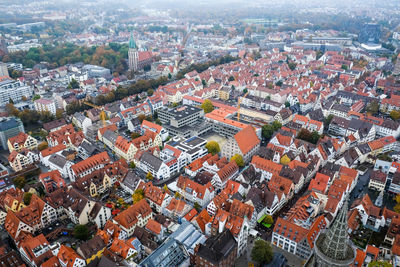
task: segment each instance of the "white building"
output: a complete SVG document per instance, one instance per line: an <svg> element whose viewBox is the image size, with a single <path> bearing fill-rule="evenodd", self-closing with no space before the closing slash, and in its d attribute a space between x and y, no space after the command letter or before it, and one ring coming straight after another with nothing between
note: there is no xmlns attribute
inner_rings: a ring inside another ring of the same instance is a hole
<svg viewBox="0 0 400 267"><path fill-rule="evenodd" d="M5 78L7 79L0 80L0 106L4 106L9 103L11 98L14 103L22 101L22 97L30 98L33 92L32 88L31 87L26 85L22 82L18 80L13 80L9 79Z"/></svg>
<svg viewBox="0 0 400 267"><path fill-rule="evenodd" d="M55 101L48 99L39 99L34 101L34 106L36 111L41 112L49 111L52 115L55 115L56 113L56 106Z"/></svg>

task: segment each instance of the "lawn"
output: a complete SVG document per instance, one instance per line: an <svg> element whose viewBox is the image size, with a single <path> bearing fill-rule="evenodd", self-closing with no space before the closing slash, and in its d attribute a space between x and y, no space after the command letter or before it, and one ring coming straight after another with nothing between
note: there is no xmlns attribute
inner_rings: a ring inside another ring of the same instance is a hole
<svg viewBox="0 0 400 267"><path fill-rule="evenodd" d="M273 225L271 224L270 224L262 223L263 226L267 228L269 228Z"/></svg>

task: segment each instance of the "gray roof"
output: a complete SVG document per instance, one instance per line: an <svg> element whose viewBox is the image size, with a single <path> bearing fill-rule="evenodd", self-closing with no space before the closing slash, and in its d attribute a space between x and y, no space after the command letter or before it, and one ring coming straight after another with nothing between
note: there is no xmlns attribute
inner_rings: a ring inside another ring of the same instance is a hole
<svg viewBox="0 0 400 267"><path fill-rule="evenodd" d="M140 159L140 161L146 165L150 166L154 171L158 171L160 168L163 162L163 161L155 156L148 152L144 152Z"/></svg>
<svg viewBox="0 0 400 267"><path fill-rule="evenodd" d="M50 162L61 168L65 168L64 167L67 162L66 158L65 158L62 156L58 154L54 154L50 156L49 161Z"/></svg>
<svg viewBox="0 0 400 267"><path fill-rule="evenodd" d="M132 171L128 171L123 179L122 183L130 189L134 191L141 180L139 176L135 173Z"/></svg>
<svg viewBox="0 0 400 267"><path fill-rule="evenodd" d="M118 137L118 136L115 132L108 130L103 134L103 139L105 139L112 143L113 144L115 144L116 140Z"/></svg>
<svg viewBox="0 0 400 267"><path fill-rule="evenodd" d="M74 118L76 119L81 123L86 119L90 119L88 118L81 113L77 112L74 114Z"/></svg>
<svg viewBox="0 0 400 267"><path fill-rule="evenodd" d="M0 131L5 131L14 128L18 127L22 124L20 120L12 117L8 118L2 119L0 121Z"/></svg>
<svg viewBox="0 0 400 267"><path fill-rule="evenodd" d="M179 242L181 244L185 246L186 250L190 252L192 254L194 254L194 248L195 248L197 244L204 244L204 243L207 239L201 232L196 229L194 225L186 221L185 220L173 234L171 234L170 238L172 238Z"/></svg>
<svg viewBox="0 0 400 267"><path fill-rule="evenodd" d="M187 254L182 246L178 244L178 242L173 239L169 239L161 245L139 264L139 266L148 267L171 266L180 266L183 262L187 260L189 256Z"/></svg>
<svg viewBox="0 0 400 267"><path fill-rule="evenodd" d="M57 128L59 127L67 124L64 118L56 120L46 123L43 124L43 128L47 131L50 131L52 129Z"/></svg>
<svg viewBox="0 0 400 267"><path fill-rule="evenodd" d="M90 155L96 150L96 146L89 141L85 139L80 145L81 149L82 148Z"/></svg>

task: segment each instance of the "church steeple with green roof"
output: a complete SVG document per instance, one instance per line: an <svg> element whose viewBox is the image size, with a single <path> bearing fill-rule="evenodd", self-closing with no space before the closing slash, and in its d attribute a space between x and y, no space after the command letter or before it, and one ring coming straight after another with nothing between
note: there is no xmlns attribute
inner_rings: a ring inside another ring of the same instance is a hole
<svg viewBox="0 0 400 267"><path fill-rule="evenodd" d="M132 49L137 49L136 43L133 37L133 33L131 33L129 43L129 48Z"/></svg>

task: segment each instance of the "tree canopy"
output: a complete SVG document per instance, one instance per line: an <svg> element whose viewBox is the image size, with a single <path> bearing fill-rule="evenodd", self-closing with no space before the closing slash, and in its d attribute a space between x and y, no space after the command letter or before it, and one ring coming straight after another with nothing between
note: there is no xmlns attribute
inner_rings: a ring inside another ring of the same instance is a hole
<svg viewBox="0 0 400 267"><path fill-rule="evenodd" d="M395 208L394 206L394 210L397 212L400 212L400 194L397 194L394 199L396 203Z"/></svg>
<svg viewBox="0 0 400 267"><path fill-rule="evenodd" d="M377 114L379 111L379 105L378 101L374 100L370 102L369 102L366 108L366 110L367 112L372 114L373 115Z"/></svg>
<svg viewBox="0 0 400 267"><path fill-rule="evenodd" d="M25 192L23 196L23 199L24 205L28 206L30 204L32 196L32 193L28 192Z"/></svg>
<svg viewBox="0 0 400 267"><path fill-rule="evenodd" d="M149 172L146 174L146 178L150 180L154 180L152 179L154 178L151 172Z"/></svg>
<svg viewBox="0 0 400 267"><path fill-rule="evenodd" d="M142 199L144 198L144 190L142 189L137 189L136 191L135 189L133 196L132 194L133 204L134 204L138 202Z"/></svg>
<svg viewBox="0 0 400 267"><path fill-rule="evenodd" d="M83 240L87 240L89 237L89 230L87 226L85 225L77 224L79 225L75 225L73 233L74 237L77 239Z"/></svg>
<svg viewBox="0 0 400 267"><path fill-rule="evenodd" d="M279 130L282 126L282 125L279 121L275 121L270 124L265 124L267 125L262 126L262 136L266 139L270 139L274 133L275 131Z"/></svg>
<svg viewBox="0 0 400 267"><path fill-rule="evenodd" d="M205 146L205 147L208 151L210 153L213 155L214 155L220 152L220 147L218 143L219 142L213 141L209 141Z"/></svg>
<svg viewBox="0 0 400 267"><path fill-rule="evenodd" d="M24 176L19 176L15 178L14 178L13 182L16 187L22 189L25 185L26 181Z"/></svg>
<svg viewBox="0 0 400 267"><path fill-rule="evenodd" d="M127 68L126 58L128 57L128 44L123 44L111 43L106 46L90 47L80 46L69 43L63 43L56 45L43 45L43 47L37 48L31 48L27 51L20 51L3 56L2 61L7 62L11 62L22 63L26 67L31 68L36 64L43 62L47 62L50 64L50 68L54 68L68 64L71 64L79 62L83 62L86 64L98 65L109 69L113 72L123 73Z"/></svg>
<svg viewBox="0 0 400 267"><path fill-rule="evenodd" d="M238 154L236 154L232 156L231 161L233 161L234 160L239 167L244 167L245 164L242 156Z"/></svg>
<svg viewBox="0 0 400 267"><path fill-rule="evenodd" d="M214 107L211 101L212 100L207 99L205 100L204 100L201 106L201 107L204 111L204 113L208 113L214 110Z"/></svg>
<svg viewBox="0 0 400 267"><path fill-rule="evenodd" d="M321 136L315 131L311 132L306 129L302 128L304 129L301 129L297 136L298 139L301 139L308 142L315 144L317 144L317 143Z"/></svg>
<svg viewBox="0 0 400 267"><path fill-rule="evenodd" d="M263 240L260 239L255 241L254 246L251 252L251 256L252 260L256 261L261 266L268 263L272 261L273 257L273 253L272 248L270 244Z"/></svg>
<svg viewBox="0 0 400 267"><path fill-rule="evenodd" d="M390 113L390 117L395 121L399 120L400 118L400 111L394 110L393 109Z"/></svg>

